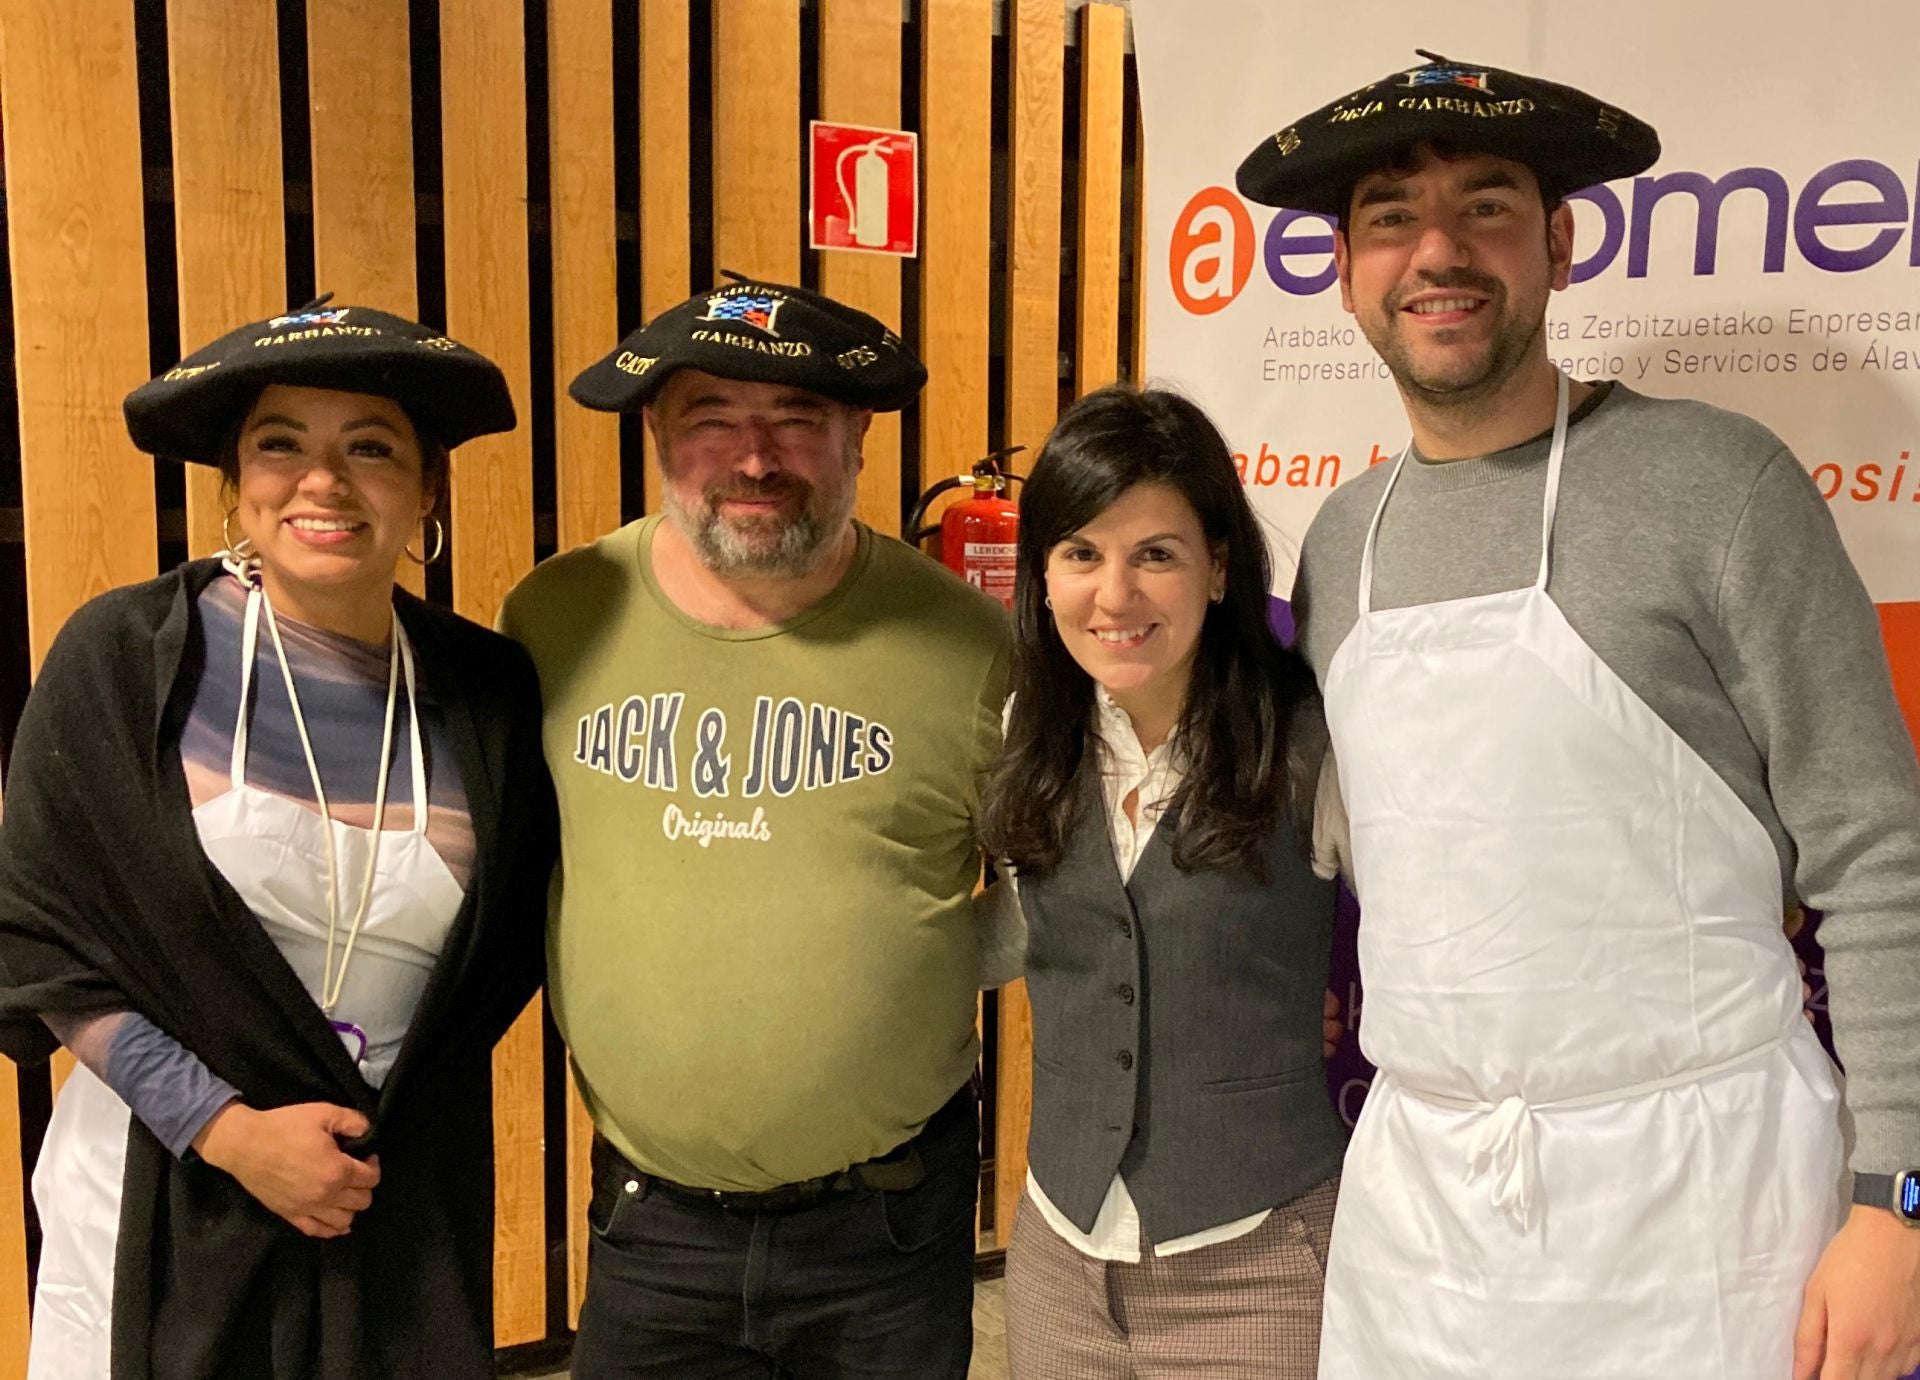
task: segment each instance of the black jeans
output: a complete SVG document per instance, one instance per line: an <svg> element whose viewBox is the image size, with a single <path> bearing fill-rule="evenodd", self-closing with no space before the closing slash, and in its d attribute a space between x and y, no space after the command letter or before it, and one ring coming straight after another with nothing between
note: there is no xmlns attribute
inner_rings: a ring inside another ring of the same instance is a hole
<svg viewBox="0 0 1920 1380"><path fill-rule="evenodd" d="M589 1211L589 1273L570 1373L580 1380L965 1380L972 1351L972 1272L979 1157L978 1100L968 1087L936 1115L916 1143L927 1174L913 1189L886 1192L860 1187L799 1210L774 1214L730 1211L677 1197L639 1177L640 1192L625 1191L632 1174L615 1156L600 1156Z"/></svg>

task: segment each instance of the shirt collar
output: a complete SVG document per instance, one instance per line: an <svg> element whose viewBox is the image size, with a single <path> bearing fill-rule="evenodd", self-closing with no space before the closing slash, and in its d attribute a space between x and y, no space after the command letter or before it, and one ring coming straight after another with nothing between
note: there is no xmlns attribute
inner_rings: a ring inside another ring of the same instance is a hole
<svg viewBox="0 0 1920 1380"><path fill-rule="evenodd" d="M1171 737L1150 752L1143 750L1130 718L1105 688L1095 683L1095 730L1106 750L1108 770L1144 773L1170 763L1172 742Z"/></svg>

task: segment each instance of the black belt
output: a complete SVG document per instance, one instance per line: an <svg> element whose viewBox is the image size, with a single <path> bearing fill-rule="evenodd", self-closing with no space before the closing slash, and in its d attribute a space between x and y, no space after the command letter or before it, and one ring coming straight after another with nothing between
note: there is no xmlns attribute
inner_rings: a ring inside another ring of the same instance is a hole
<svg viewBox="0 0 1920 1380"><path fill-rule="evenodd" d="M962 1113L970 1117L978 1095L971 1081L932 1116L918 1134L885 1154L832 1173L762 1191L732 1191L683 1185L639 1169L597 1132L592 1145L596 1170L608 1165L626 1176L631 1192L658 1191L677 1200L736 1213L775 1214L805 1210L831 1198L862 1190L896 1192L914 1188L926 1179L926 1165L918 1147L928 1138L944 1132Z"/></svg>

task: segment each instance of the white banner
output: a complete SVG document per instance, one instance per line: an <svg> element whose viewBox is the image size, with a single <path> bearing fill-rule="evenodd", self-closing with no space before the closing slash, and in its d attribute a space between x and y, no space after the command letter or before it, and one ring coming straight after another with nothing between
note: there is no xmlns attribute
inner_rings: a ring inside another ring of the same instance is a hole
<svg viewBox="0 0 1920 1380"><path fill-rule="evenodd" d="M1920 601L1920 86L1910 69L1920 46L1920 3L1871 0L1826 9L1782 0L1623 0L1603 8L1542 0L1388 0L1334 7L1297 0L1135 0L1133 12L1147 147L1147 369L1206 405L1242 458L1244 482L1274 536L1279 594L1290 587L1297 543L1329 489L1404 446L1408 428L1392 382L1338 300L1328 221L1247 203L1232 190L1235 167L1262 137L1354 88L1421 62L1413 48L1574 84L1651 122L1662 134L1663 158L1647 175L1576 196L1575 285L1553 298L1549 351L1576 379L1616 378L1647 394L1692 396L1758 417L1789 443L1821 487L1876 601Z"/></svg>

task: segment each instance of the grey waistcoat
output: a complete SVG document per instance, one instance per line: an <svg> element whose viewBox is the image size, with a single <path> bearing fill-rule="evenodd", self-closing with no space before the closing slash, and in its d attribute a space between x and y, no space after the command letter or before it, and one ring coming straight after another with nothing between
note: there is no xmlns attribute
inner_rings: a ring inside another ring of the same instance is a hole
<svg viewBox="0 0 1920 1380"><path fill-rule="evenodd" d="M1270 880L1263 884L1242 870L1181 873L1171 861L1176 812L1164 816L1128 881L1119 877L1097 784L1087 792L1060 864L1046 876L1021 876L1018 892L1031 930L1026 968L1034 1027L1034 1103L1029 1145L1030 1169L1050 1200L1084 1232L1091 1229L1115 1172L1123 1175L1150 1241L1166 1242L1282 1204L1336 1173L1346 1135L1329 1102L1321 1053L1321 1023L1335 902L1333 885L1312 875L1296 827L1284 818L1269 846Z"/></svg>

